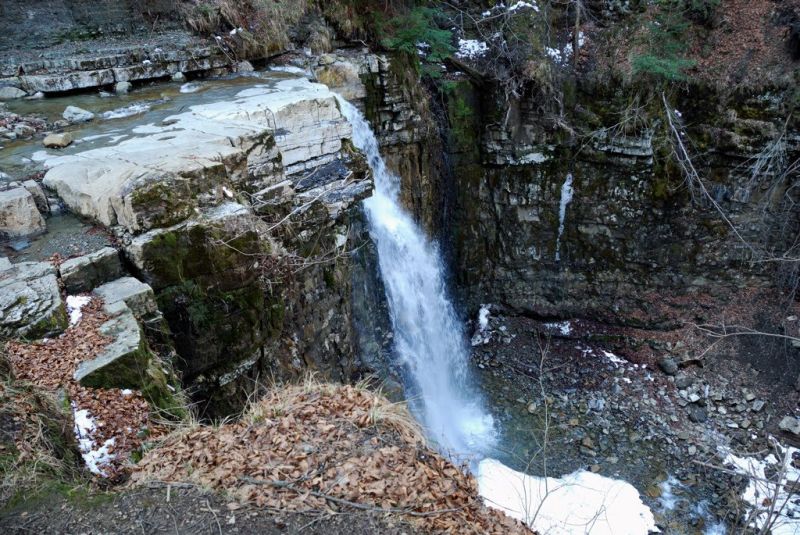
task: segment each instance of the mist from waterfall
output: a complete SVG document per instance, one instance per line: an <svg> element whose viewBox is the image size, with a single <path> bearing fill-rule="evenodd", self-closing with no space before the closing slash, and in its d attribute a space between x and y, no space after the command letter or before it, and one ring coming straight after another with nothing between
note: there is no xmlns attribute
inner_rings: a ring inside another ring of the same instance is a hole
<svg viewBox="0 0 800 535"><path fill-rule="evenodd" d="M406 396L415 415L425 428L429 438L436 442L440 450L454 456L474 456L486 451L494 442L495 433L492 418L482 407L481 396L472 386L468 366L469 353L462 326L447 295L443 265L437 247L427 237L401 205L399 197L399 178L389 171L379 151L379 145L371 127L361 112L346 100L339 98L341 111L353 127L353 142L366 156L375 179L375 190L372 197L364 201L371 236L377 248L379 264L394 332L394 355L405 372Z"/></svg>

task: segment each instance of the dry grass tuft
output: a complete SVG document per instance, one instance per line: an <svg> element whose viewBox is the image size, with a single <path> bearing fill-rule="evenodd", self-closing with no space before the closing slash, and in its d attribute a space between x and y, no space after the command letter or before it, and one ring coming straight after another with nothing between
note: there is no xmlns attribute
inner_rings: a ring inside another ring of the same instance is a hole
<svg viewBox="0 0 800 535"><path fill-rule="evenodd" d="M307 0L297 0L278 2L271 0L197 0L183 7L184 18L188 26L196 32L206 35L217 34L224 41L228 48L241 58L249 58L266 57L289 49L291 41L290 33L307 11L309 4Z"/></svg>
<svg viewBox="0 0 800 535"><path fill-rule="evenodd" d="M26 383L17 381L13 375L4 352L0 349L0 473L0 507L6 506L12 499L36 493L39 488L49 481L72 479L77 473L78 454L72 433L71 420L66 411L61 409L53 397Z"/></svg>

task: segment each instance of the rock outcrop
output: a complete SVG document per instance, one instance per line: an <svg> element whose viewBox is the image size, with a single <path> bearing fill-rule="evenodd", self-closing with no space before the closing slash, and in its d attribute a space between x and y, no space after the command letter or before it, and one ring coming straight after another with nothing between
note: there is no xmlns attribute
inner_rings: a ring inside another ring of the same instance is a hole
<svg viewBox="0 0 800 535"><path fill-rule="evenodd" d="M326 86L283 75L237 92L231 100L194 106L159 123L134 128L135 137L99 148L48 159L44 184L55 191L72 210L112 229L121 239L124 256L137 277L151 286L170 329L179 355L177 366L214 416L239 410L257 376L267 374L283 377L300 375L312 367L335 379L346 379L360 372L353 341L349 248L357 248L369 239L359 221L358 201L371 194L372 184L366 163L350 142L351 128L339 110L336 97ZM62 275L73 288L86 288L98 282L91 257L67 262ZM111 304L128 288L143 286L136 279L121 279L94 290ZM137 304L126 301L137 315Z"/></svg>
<svg viewBox="0 0 800 535"><path fill-rule="evenodd" d="M103 310L110 318L98 328L100 334L110 339L110 342L96 358L79 363L74 375L74 380L83 386L98 388L125 388L139 390L153 406L170 411L176 410L176 401L173 395L174 389L168 383L168 378L158 361L154 357L149 347L143 331L134 311L127 304L123 297L116 301L106 302ZM122 285L129 286L129 281L123 280ZM135 299L135 305L141 304L141 300Z"/></svg>
<svg viewBox="0 0 800 535"><path fill-rule="evenodd" d="M32 339L57 334L67 327L68 320L65 307L61 297L55 268L48 263L24 262L0 268L0 338L27 338Z"/></svg>
<svg viewBox="0 0 800 535"><path fill-rule="evenodd" d="M342 139L349 137L349 126L340 114L334 97L327 88L300 79L276 82L273 87L256 87L240 92L234 101L192 107L191 111L171 117L164 124L136 128L137 137L114 145L48 160L44 184L55 190L72 210L108 226L119 224L132 232L140 232L176 223L193 215L196 208L216 204L240 191L259 197L288 175L312 169L336 160L342 148Z"/></svg>
<svg viewBox="0 0 800 535"><path fill-rule="evenodd" d="M674 325L683 308L705 297L715 299L744 287L770 286L768 267L762 263L745 264L754 258L702 192L692 194L678 168L670 163L670 134L655 117L664 112L663 106L643 111L636 131L611 128L626 104L614 93L595 86L578 88L576 114L571 120L581 130L580 144L547 129L546 108L534 92L506 105L501 96L462 82L448 94L447 107L454 186L449 190L452 208L448 225L458 282L471 308L487 301L506 305L511 310L539 317L582 317L646 327ZM691 97L677 97L672 105L683 115L683 135L704 152L694 163L708 181L711 195L749 243L775 247L791 233L780 235L790 227L797 228L797 213L781 205L787 181L753 183L752 165L764 154L759 151L778 142L790 162L800 151L796 121L787 123L779 101L764 94L739 94L721 102L698 87ZM461 142L470 131L480 133L468 143ZM508 115L508 123L491 119ZM784 215L783 227L776 221ZM565 187L569 175L574 179Z"/></svg>

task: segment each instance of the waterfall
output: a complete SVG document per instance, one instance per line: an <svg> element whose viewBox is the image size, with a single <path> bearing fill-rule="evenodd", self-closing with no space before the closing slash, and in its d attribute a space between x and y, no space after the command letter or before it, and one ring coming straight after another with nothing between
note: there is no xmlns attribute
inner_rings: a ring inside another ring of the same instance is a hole
<svg viewBox="0 0 800 535"><path fill-rule="evenodd" d="M377 139L362 113L350 103L339 96L340 109L353 127L353 142L366 156L375 179L375 190L372 197L364 201L371 236L377 248L379 266L384 285L394 333L394 355L406 374L405 383L406 394L412 411L441 450L452 455L463 456L477 455L493 442L494 430L491 416L483 410L478 393L472 388L468 366L469 354L462 326L447 295L443 265L438 250L401 206L399 198L399 178L389 171L379 151Z"/></svg>
<svg viewBox="0 0 800 535"><path fill-rule="evenodd" d="M559 225L556 244L555 260L560 262L560 241L564 231L567 205L571 202L573 195L573 177L571 173L568 173L561 189L561 194L559 210Z"/></svg>

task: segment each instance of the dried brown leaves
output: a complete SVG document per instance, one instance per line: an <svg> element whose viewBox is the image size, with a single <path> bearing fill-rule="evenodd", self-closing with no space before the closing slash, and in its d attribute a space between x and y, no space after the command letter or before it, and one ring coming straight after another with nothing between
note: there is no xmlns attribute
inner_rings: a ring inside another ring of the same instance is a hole
<svg viewBox="0 0 800 535"><path fill-rule="evenodd" d="M290 511L347 508L342 499L378 509L410 512L425 528L438 532L461 533L531 533L523 525L483 505L474 479L428 448L420 441L418 432L402 418L383 418L393 410L387 400L369 391L355 387L316 384L275 389L238 422L218 427L200 427L171 435L159 448L148 453L133 474L133 481L189 482L229 492L240 500L264 507Z"/></svg>

